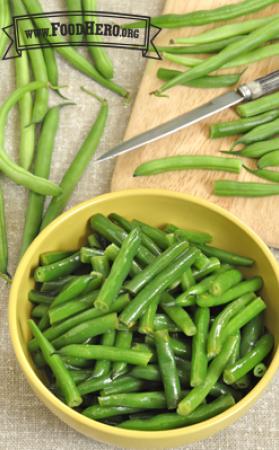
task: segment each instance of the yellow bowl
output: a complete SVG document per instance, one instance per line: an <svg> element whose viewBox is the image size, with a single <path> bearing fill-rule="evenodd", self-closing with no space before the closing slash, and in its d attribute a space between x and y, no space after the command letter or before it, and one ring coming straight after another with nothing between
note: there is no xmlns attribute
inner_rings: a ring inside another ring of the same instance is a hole
<svg viewBox="0 0 279 450"><path fill-rule="evenodd" d="M52 412L74 429L93 439L123 447L146 449L151 448L165 448L179 446L206 438L231 424L249 409L271 380L279 364L279 351L278 347L279 337L279 304L278 300L279 284L279 274L278 265L272 254L258 236L235 217L226 211L208 202L189 196L161 190L130 190L100 196L79 205L62 215L43 231L32 244L21 261L14 278L10 294L9 315L10 334L17 359L27 379L35 393ZM265 375L247 396L225 412L211 419L198 424L174 430L158 432L142 432L120 429L97 422L83 416L68 407L52 394L44 385L35 369L27 348L27 344L30 334L27 324L31 309L28 299L28 292L34 285L32 274L39 261L40 254L46 251L79 248L83 242L88 231L88 221L91 215L98 212L105 214L116 212L128 218L138 218L154 225L158 225L168 222L189 228L208 232L214 236L214 244L235 252L252 257L257 261L254 267L245 271L250 275L261 274L265 283L263 295L267 303L266 324L275 337L275 348L272 361Z"/></svg>

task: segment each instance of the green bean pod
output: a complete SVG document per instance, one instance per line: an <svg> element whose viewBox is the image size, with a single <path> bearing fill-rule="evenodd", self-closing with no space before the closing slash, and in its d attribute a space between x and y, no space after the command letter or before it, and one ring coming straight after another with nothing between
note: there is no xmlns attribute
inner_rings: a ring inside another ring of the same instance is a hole
<svg viewBox="0 0 279 450"><path fill-rule="evenodd" d="M194 244L204 244L208 243L212 241L212 236L209 234L204 232L198 231L187 230L183 228L175 226L176 225L170 224L166 224L163 229L167 233L176 233L176 236L181 238Z"/></svg>
<svg viewBox="0 0 279 450"><path fill-rule="evenodd" d="M264 329L264 320L263 313L259 314L248 322L243 328L242 331L240 351L241 356L243 356L251 350L255 345L259 338L263 335Z"/></svg>
<svg viewBox="0 0 279 450"><path fill-rule="evenodd" d="M50 265L40 266L35 270L34 277L37 282L41 282L52 281L64 276L70 274L76 270L81 265L79 252L77 252L72 255L64 259Z"/></svg>
<svg viewBox="0 0 279 450"><path fill-rule="evenodd" d="M228 290L242 281L243 276L241 272L235 269L231 269L223 273L217 274L215 278L210 286L209 291L212 295L219 296L223 294Z"/></svg>
<svg viewBox="0 0 279 450"><path fill-rule="evenodd" d="M173 298L169 294L165 293L161 296L160 306L164 311L170 318L186 336L193 336L196 334L197 330L195 325L189 314L180 306L169 306L168 303Z"/></svg>
<svg viewBox="0 0 279 450"><path fill-rule="evenodd" d="M140 319L138 331L139 331L139 333L147 334L151 334L154 330L154 321L160 300L160 296L154 298Z"/></svg>
<svg viewBox="0 0 279 450"><path fill-rule="evenodd" d="M106 360L97 360L94 369L92 373L92 378L97 378L102 376L109 375L111 368L111 362ZM107 330L101 337L100 344L102 345L109 346L113 346L115 342L116 332L115 330Z"/></svg>
<svg viewBox="0 0 279 450"><path fill-rule="evenodd" d="M276 135L276 131L278 128L279 124L279 120L278 118L276 119L271 121L265 124L257 126L242 136L236 141L234 145L241 144L245 144L245 145L260 141L262 141L266 139Z"/></svg>
<svg viewBox="0 0 279 450"><path fill-rule="evenodd" d="M40 264L42 265L46 265L54 263L70 256L75 252L72 251L48 251L50 252L45 252L40 255Z"/></svg>
<svg viewBox="0 0 279 450"><path fill-rule="evenodd" d="M273 110L277 108L279 108L279 93L275 91L275 93L269 95L241 105L237 106L236 110L238 114L242 117L249 117L264 113Z"/></svg>
<svg viewBox="0 0 279 450"><path fill-rule="evenodd" d="M120 416L132 414L136 413L141 411L141 409L128 407L121 407L117 406L111 407L107 407L98 405L88 406L85 410L81 411L83 415L90 418L94 420L102 420L116 416Z"/></svg>
<svg viewBox="0 0 279 450"><path fill-rule="evenodd" d="M267 167L275 167L279 165L279 150L275 150L275 151L270 152L261 157L257 163L257 165L259 169L263 169Z"/></svg>
<svg viewBox="0 0 279 450"><path fill-rule="evenodd" d="M42 304L50 305L54 298L54 297L37 291L35 290L30 290L28 294L28 299L31 303L38 304L44 303Z"/></svg>
<svg viewBox="0 0 279 450"><path fill-rule="evenodd" d="M182 83L183 85L195 88L204 88L208 89L215 88L228 87L237 84L240 80L242 73L237 73L235 74L217 75L211 76L207 76L194 80ZM169 69L163 68L159 68L157 72L157 76L160 80L165 81L171 80L179 75L181 75L183 72L176 70ZM187 51L183 52L187 54ZM187 49L187 47L184 48Z"/></svg>
<svg viewBox="0 0 279 450"><path fill-rule="evenodd" d="M97 392L102 389L103 389L111 384L111 378L106 375L98 378L88 379L84 381L78 385L78 390L81 396L83 396L87 394Z"/></svg>
<svg viewBox="0 0 279 450"><path fill-rule="evenodd" d="M85 292L89 285L92 287L92 290L100 286L101 282L102 282L103 278L102 274L93 272L88 275L82 275L75 278L67 284L64 288L53 301L51 307L54 308L67 302L77 297ZM95 284L92 286L92 282Z"/></svg>
<svg viewBox="0 0 279 450"><path fill-rule="evenodd" d="M216 257L223 263L240 266L251 266L254 264L254 260L250 258L242 256L239 255L219 248L203 244L199 246L203 253L207 255L207 256Z"/></svg>
<svg viewBox="0 0 279 450"><path fill-rule="evenodd" d="M114 261L119 253L120 249L117 245L112 243L113 244L108 245L105 250L104 253L105 257L109 260L108 261L114 262ZM133 277L139 273L140 273L142 269L141 268L138 263L134 260L133 261L130 270L129 274L132 278Z"/></svg>
<svg viewBox="0 0 279 450"><path fill-rule="evenodd" d="M256 142L246 146L242 149L237 151L228 151L222 152L228 154L232 154L249 158L255 158L257 159L270 152L271 151L278 150L279 148L279 138L273 138L273 139L262 141Z"/></svg>
<svg viewBox="0 0 279 450"><path fill-rule="evenodd" d="M256 365L253 370L253 375L257 378L262 378L265 374L267 370L267 366L263 363L260 363Z"/></svg>
<svg viewBox="0 0 279 450"><path fill-rule="evenodd" d="M44 293L48 293L54 296L58 294L67 284L75 278L78 276L76 275L67 275L52 281L44 282L42 282L40 289L40 291ZM71 254L73 254L72 251Z"/></svg>
<svg viewBox="0 0 279 450"><path fill-rule="evenodd" d="M0 31L1 29L0 38L0 60L5 56L5 52L6 52L9 41L9 39L5 32L4 34L3 28L9 26L11 22L11 17L9 5L9 1L7 0L1 0L0 3L0 8L1 12L0 19Z"/></svg>
<svg viewBox="0 0 279 450"><path fill-rule="evenodd" d="M90 264L92 259L92 257L97 256L103 255L104 254L103 250L89 247L81 247L80 252L80 258L82 263L86 264Z"/></svg>
<svg viewBox="0 0 279 450"><path fill-rule="evenodd" d="M81 297L75 298L74 300L63 303L53 308L51 304L51 306L48 313L51 326L57 323L83 311L88 310L92 306L92 302L98 296L98 291L93 292L85 295Z"/></svg>
<svg viewBox="0 0 279 450"><path fill-rule="evenodd" d="M213 191L214 195L220 196L249 197L261 197L279 195L279 185L263 183L247 182L241 182L226 180L217 180L215 182Z"/></svg>
<svg viewBox="0 0 279 450"><path fill-rule="evenodd" d="M75 33L69 35L69 41L74 44L78 43L82 40L83 36L78 33L77 31L78 24L80 24L83 22L82 9L82 0L66 0L67 12L69 12L70 13L68 17L69 22L72 26L75 31ZM94 7L93 10L95 10Z"/></svg>
<svg viewBox="0 0 279 450"><path fill-rule="evenodd" d="M192 350L191 373L191 381L190 383L192 387L198 386L204 382L207 372L208 361L207 356L206 350L208 330L209 326L210 313L209 308L197 308L195 312L194 321L196 328L196 333L193 338L192 343Z"/></svg>
<svg viewBox="0 0 279 450"><path fill-rule="evenodd" d="M127 375L126 375L111 381L111 383L107 386L101 390L101 396L106 396L123 393L134 392L138 392L142 390L145 386L145 384L143 380L137 379L131 376Z"/></svg>
<svg viewBox="0 0 279 450"><path fill-rule="evenodd" d="M163 392L157 391L147 391L149 392L132 393L128 393L116 394L102 397L98 397L98 401L101 406L127 406L135 408L146 409L165 409L167 405L165 395Z"/></svg>
<svg viewBox="0 0 279 450"><path fill-rule="evenodd" d="M131 331L127 330L122 330L124 331L118 331L116 336L115 345L116 349L127 349L131 348L133 337L133 335ZM122 375L127 372L127 364L124 362L114 362L112 366L112 380L116 379Z"/></svg>
<svg viewBox="0 0 279 450"><path fill-rule="evenodd" d="M102 274L104 278L108 277L110 271L110 267L109 262L105 255L96 255L91 258L91 264L94 271Z"/></svg>
<svg viewBox="0 0 279 450"><path fill-rule="evenodd" d="M243 37L242 35L238 34L238 35L227 38L215 40L214 42L203 43L199 44L182 46L184 45L174 46L160 46L156 47L160 53L183 54L200 54L215 53L233 42L235 42ZM170 44L176 43L177 39L170 39Z"/></svg>
<svg viewBox="0 0 279 450"><path fill-rule="evenodd" d="M246 170L253 175L263 179L277 183L279 183L279 172L277 171L262 169L257 169L253 170L245 166L244 165L245 170Z"/></svg>

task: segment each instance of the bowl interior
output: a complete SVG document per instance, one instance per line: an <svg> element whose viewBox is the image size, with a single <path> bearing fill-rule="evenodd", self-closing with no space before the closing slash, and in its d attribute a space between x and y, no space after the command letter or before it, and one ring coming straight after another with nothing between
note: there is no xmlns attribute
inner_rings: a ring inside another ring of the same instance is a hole
<svg viewBox="0 0 279 450"><path fill-rule="evenodd" d="M26 359L25 364L29 364L34 367L27 348L27 344L30 334L27 324L31 309L28 299L28 292L35 286L32 277L34 269L38 264L40 253L53 250L76 249L86 242L86 237L90 231L88 224L90 217L97 212L105 214L116 212L129 219L136 218L156 226L171 223L190 229L209 232L214 237L213 244L240 254L249 256L255 259L256 263L253 268L245 269L245 273L249 276L260 274L264 280L264 288L262 294L268 306L266 313L266 325L275 337L275 349L278 349L279 335L279 312L278 291L279 281L277 263L267 248L258 237L239 221L223 210L206 202L186 196L165 191L156 191L140 190L138 191L127 191L101 196L79 205L61 216L41 233L26 253L19 266L14 282L11 295L10 314L10 323L11 335L16 353L21 365L24 358Z"/></svg>

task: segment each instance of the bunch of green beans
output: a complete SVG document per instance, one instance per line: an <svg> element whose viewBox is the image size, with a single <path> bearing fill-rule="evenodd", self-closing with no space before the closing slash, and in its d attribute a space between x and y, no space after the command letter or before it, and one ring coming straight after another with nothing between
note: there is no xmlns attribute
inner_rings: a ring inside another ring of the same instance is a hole
<svg viewBox="0 0 279 450"><path fill-rule="evenodd" d="M169 224L160 229L139 220L130 220L114 213L106 217L97 213L90 221L92 232L88 238L91 247L84 246L77 250L45 252L41 257L41 265L36 268L34 275L37 287L28 294L32 307L30 325L33 336L28 346L35 364L47 374L48 387L68 405L89 418L124 428L153 431L173 429L204 421L226 410L248 393L268 369L273 338L264 325L265 302L258 296L263 283L259 276L246 280L239 267L253 265L253 259L210 246L211 236L203 231L192 231ZM136 262L136 273L132 270Z"/></svg>

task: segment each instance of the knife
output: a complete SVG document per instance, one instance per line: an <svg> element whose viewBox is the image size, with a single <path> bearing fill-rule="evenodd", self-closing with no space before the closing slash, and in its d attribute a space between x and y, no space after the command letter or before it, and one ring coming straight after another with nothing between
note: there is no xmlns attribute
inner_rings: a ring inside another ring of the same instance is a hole
<svg viewBox="0 0 279 450"><path fill-rule="evenodd" d="M152 142L174 133L228 108L239 104L243 102L253 100L275 91L279 90L279 70L253 81L239 86L237 90L229 92L217 97L211 101L189 112L183 114L165 123L136 136L115 147L100 157L97 161L102 161L107 160L136 149L144 145Z"/></svg>

